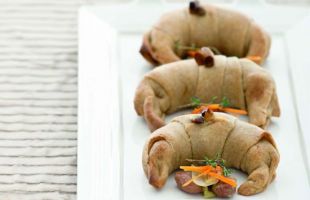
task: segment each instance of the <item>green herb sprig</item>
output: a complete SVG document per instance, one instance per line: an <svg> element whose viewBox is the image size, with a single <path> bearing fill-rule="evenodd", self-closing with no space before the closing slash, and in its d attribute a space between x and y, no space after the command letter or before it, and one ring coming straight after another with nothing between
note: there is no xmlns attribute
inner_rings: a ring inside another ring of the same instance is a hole
<svg viewBox="0 0 310 200"><path fill-rule="evenodd" d="M213 96L210 102L208 103L212 104L216 102L214 101L216 101L218 97L217 96Z"/></svg>
<svg viewBox="0 0 310 200"><path fill-rule="evenodd" d="M192 104L194 107L198 107L206 103L202 103L202 101L197 97L192 97L191 100ZM228 98L227 97L223 97L220 103L218 104L222 107L228 107L230 106L230 102ZM217 96L213 96L210 102L205 104L212 104L216 102L214 101L216 101L218 97Z"/></svg>
<svg viewBox="0 0 310 200"><path fill-rule="evenodd" d="M193 97L192 96L191 101L194 107L198 107L201 106L201 100L197 97Z"/></svg>
<svg viewBox="0 0 310 200"><path fill-rule="evenodd" d="M223 97L220 103L220 106L223 107L229 107L230 106L230 102L227 97Z"/></svg>
<svg viewBox="0 0 310 200"><path fill-rule="evenodd" d="M231 175L232 171L232 169L226 167L225 164L226 161L220 157L220 154L219 153L217 154L215 159L210 159L207 157L205 157L205 164L207 165L211 165L212 167L216 167L218 164L223 170L223 175L226 176L226 177Z"/></svg>
<svg viewBox="0 0 310 200"><path fill-rule="evenodd" d="M207 157L206 157L202 160L186 159L188 161L192 163L194 163L200 166L209 165L215 168L216 166L220 166L221 167L223 171L223 175L227 177L231 175L233 171L232 169L226 167L225 165L226 161L225 160L221 158L219 154L217 154L215 159L210 159Z"/></svg>

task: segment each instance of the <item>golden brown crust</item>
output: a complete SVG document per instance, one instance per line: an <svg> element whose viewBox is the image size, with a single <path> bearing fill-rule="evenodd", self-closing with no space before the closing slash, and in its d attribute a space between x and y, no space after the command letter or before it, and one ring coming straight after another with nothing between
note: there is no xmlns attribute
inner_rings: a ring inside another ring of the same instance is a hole
<svg viewBox="0 0 310 200"><path fill-rule="evenodd" d="M276 91L275 83L269 73L248 59L238 59L235 57L226 57L219 55L214 55L214 66L210 68L202 66L198 66L194 60L185 60L164 65L155 69L147 74L138 86L135 97L135 108L137 113L145 118L149 126L152 131L164 125L164 118L166 114L172 113L191 103L191 98L195 96L201 99L202 102L208 103L216 96L217 98L214 103L219 103L223 97L228 98L232 108L247 109L250 123L263 127L267 126L270 116L279 116L280 112Z"/></svg>
<svg viewBox="0 0 310 200"><path fill-rule="evenodd" d="M199 16L191 14L190 9L177 10L164 14L151 30L151 34L149 32L144 35L143 44L142 46L144 50L142 55L153 64L163 64L175 61L181 59L186 54L185 50L178 49L176 44L183 46L190 46L194 44L196 48L207 47L212 47L218 49L223 55L240 57L254 56L262 58L255 61L259 64L262 64L268 55L271 43L271 38L265 31L250 18L242 14L235 11L211 5L201 5L195 10L199 12L204 10L205 14ZM152 40L151 44L144 38L148 38Z"/></svg>
<svg viewBox="0 0 310 200"><path fill-rule="evenodd" d="M196 124L191 122L190 115L186 115L180 116L174 119L167 125L155 131L146 142L142 159L145 172L150 184L157 188L163 187L170 173L179 168L179 166L188 164L186 159L202 159L206 156L210 158L215 158L218 153L226 160L226 165L243 171L249 175L248 179L239 187L238 193L244 195L252 195L263 191L274 178L280 157L274 141L271 135L258 127L241 121L229 115L222 113L214 113L214 121L211 123Z"/></svg>
<svg viewBox="0 0 310 200"><path fill-rule="evenodd" d="M269 55L269 50L271 46L271 39L270 35L265 32L259 25L253 22L251 23L250 34L249 32L251 40L249 41L249 45L246 57L251 56L258 56L263 58L255 62L258 64L263 64L263 63L268 55Z"/></svg>
<svg viewBox="0 0 310 200"><path fill-rule="evenodd" d="M160 63L153 57L151 47L149 40L149 33L148 33L144 35L142 44L139 51L142 56L148 61L152 64L156 66L157 65Z"/></svg>
<svg viewBox="0 0 310 200"><path fill-rule="evenodd" d="M151 132L152 132L157 129L165 125L165 123L156 113L153 109L154 107L153 97L150 96L146 98L144 104L144 116L147 122L149 128Z"/></svg>

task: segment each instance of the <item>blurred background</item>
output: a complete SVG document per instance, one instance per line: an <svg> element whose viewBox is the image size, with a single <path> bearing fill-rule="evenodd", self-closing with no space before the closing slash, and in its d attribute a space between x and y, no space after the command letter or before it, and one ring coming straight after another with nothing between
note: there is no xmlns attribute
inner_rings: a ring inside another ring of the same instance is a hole
<svg viewBox="0 0 310 200"><path fill-rule="evenodd" d="M77 75L78 35L77 31L78 17L78 10L81 5L94 4L103 4L126 3L131 2L127 0L0 0L0 199L58 199L76 199L77 155L77 88L78 84ZM251 3L258 2L275 5L301 6L310 5L310 0L267 0L263 1L245 0L243 2ZM201 2L218 3L235 3L240 1L230 0L207 0ZM166 2L188 2L179 0L166 0Z"/></svg>
<svg viewBox="0 0 310 200"><path fill-rule="evenodd" d="M257 0L259 2L263 2L271 4L279 4L296 5L294 6L298 5L300 6L305 5L309 5L310 3L310 1L308 0ZM90 0L87 2L96 3L117 3L130 2L130 0ZM201 0L201 2L212 3L232 3L244 1L242 0ZM163 0L166 2L187 2L190 0ZM256 0L247 0L247 2L255 2Z"/></svg>

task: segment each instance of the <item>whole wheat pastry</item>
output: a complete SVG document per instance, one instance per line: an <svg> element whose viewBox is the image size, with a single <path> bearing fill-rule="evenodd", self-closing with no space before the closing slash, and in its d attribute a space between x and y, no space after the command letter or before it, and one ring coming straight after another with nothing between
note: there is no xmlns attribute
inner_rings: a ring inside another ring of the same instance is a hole
<svg viewBox="0 0 310 200"><path fill-rule="evenodd" d="M151 134L144 147L142 161L144 171L150 184L157 188L162 188L171 173L183 165L189 165L188 159L194 159L215 158L216 155L220 155L226 162L226 166L241 170L249 175L247 179L238 189L238 193L242 195L252 195L261 192L266 189L275 176L279 160L279 154L272 136L261 128L239 120L233 116L223 113L210 112L204 123L198 124L191 122L192 115L185 115L174 118L171 122Z"/></svg>
<svg viewBox="0 0 310 200"><path fill-rule="evenodd" d="M245 57L255 57L258 64L263 63L267 56L270 48L271 42L270 36L256 23L252 19L238 12L228 9L207 4L199 6L197 2L191 2L190 8L172 11L164 14L154 26L149 31L144 34L143 41L140 51L144 58L155 65L163 64L177 61L186 57L189 47L198 48L205 46L212 48L216 52L228 56L236 56L240 58Z"/></svg>
<svg viewBox="0 0 310 200"><path fill-rule="evenodd" d="M191 97L195 96L199 98L204 102L210 102L215 96L219 98L214 102L217 103L224 97L228 98L232 107L247 110L249 118L249 122L258 126L264 127L268 124L270 116L279 116L280 112L275 83L271 75L265 70L253 62L247 59L239 59L235 57L227 57L220 55L212 55L211 59L207 60L213 65L197 65L201 63L192 59L184 60L170 63L154 69L145 75L137 88L134 100L134 104L137 114L144 117L151 131L153 131L165 124L164 119L167 114L172 113L191 103Z"/></svg>

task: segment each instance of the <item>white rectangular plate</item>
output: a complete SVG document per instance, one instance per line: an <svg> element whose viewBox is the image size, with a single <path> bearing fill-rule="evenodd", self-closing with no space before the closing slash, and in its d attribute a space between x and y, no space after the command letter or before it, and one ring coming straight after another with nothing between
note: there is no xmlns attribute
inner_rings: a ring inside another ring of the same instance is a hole
<svg viewBox="0 0 310 200"><path fill-rule="evenodd" d="M162 12L178 7L187 6L183 4L173 4L166 5L156 3L129 4L118 6L88 6L81 9L79 25L80 40L79 53L79 114L78 153L78 200L91 199L131 199L203 199L202 195L187 195L177 189L172 176L162 190L156 190L149 185L143 173L141 161L142 150L144 143L150 134L144 121L136 115L133 106L133 100L136 87L144 74L152 69L138 53L144 31L148 29L158 18ZM250 15L271 33L273 41L270 55L264 67L272 73L276 82L282 113L279 119L273 118L269 130L273 135L278 145L281 157L276 180L262 193L251 197L251 199L269 199L275 200L304 199L310 197L308 157L310 142L304 139L310 138L303 135L302 125L307 114L299 110L309 109L309 104L295 96L304 90L297 90L301 83L296 76L303 73L302 69L309 62L301 62L292 51L299 47L290 48L295 38L294 33L286 34L287 30L294 30L294 24L304 18L309 12L309 8L278 7L266 5L259 5L253 6L240 4L232 7ZM243 173L236 172L239 184L247 177ZM310 44L309 39L303 40L299 38L300 41L309 41L308 46L300 47L299 51L309 52L307 48ZM236 194L232 199L245 199L247 198ZM297 74L294 67L295 63L299 65ZM298 37L310 37L298 33ZM168 121L180 112L168 117ZM299 117L300 112L303 116Z"/></svg>

